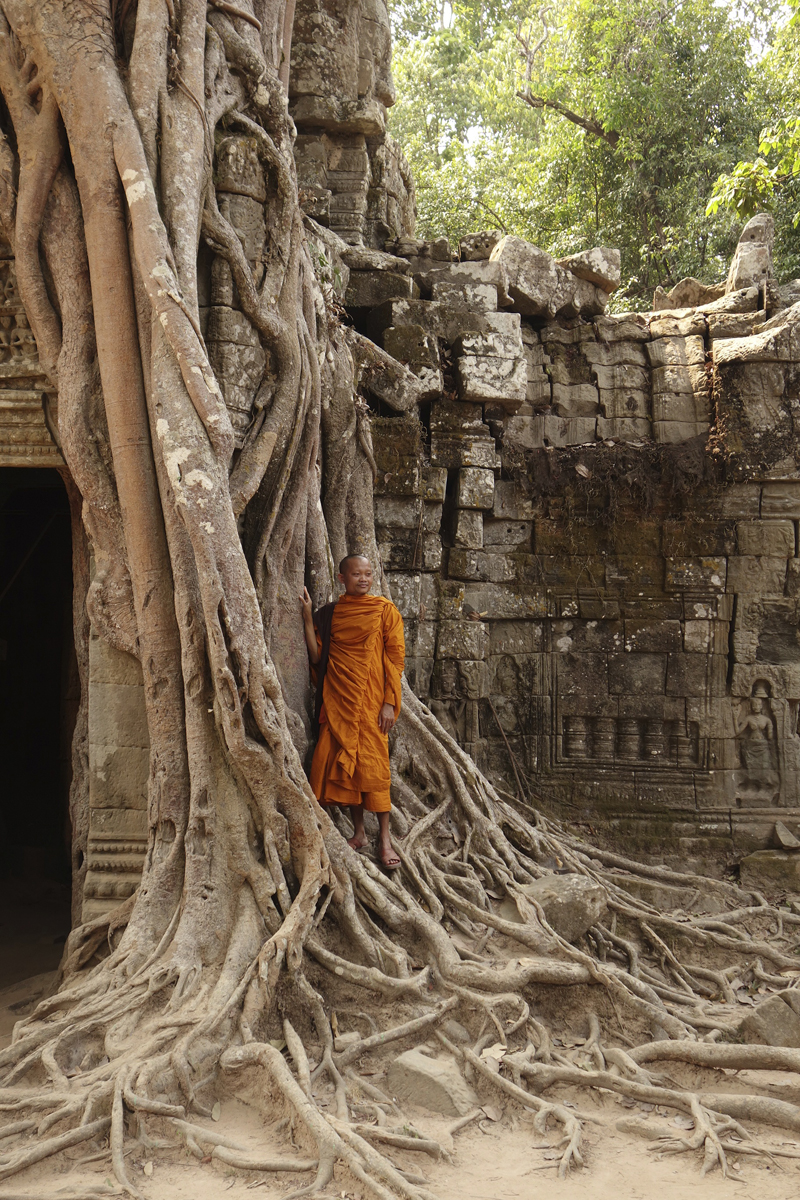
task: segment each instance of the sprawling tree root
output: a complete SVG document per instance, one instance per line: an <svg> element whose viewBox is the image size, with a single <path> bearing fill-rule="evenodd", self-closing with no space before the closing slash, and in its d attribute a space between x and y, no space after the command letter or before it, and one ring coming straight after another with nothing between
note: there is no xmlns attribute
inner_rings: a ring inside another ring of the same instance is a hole
<svg viewBox="0 0 800 1200"><path fill-rule="evenodd" d="M375 554L370 433L355 377L403 410L415 401L417 382L340 328L306 244L291 150L293 133L275 51L284 17L282 6L138 0L138 4L1 0L0 86L12 127L0 145L0 221L15 248L20 289L44 366L59 387L59 438L82 504L96 569L87 604L97 634L138 656L143 671L151 750L148 853L140 888L131 903L70 935L59 990L16 1027L13 1044L0 1053L0 1182L70 1147L104 1140L117 1183L131 1196L148 1195L126 1166L126 1140L151 1149L179 1137L193 1154L247 1171L313 1173L303 1194L321 1189L341 1163L371 1196L427 1198L423 1170L400 1170L391 1154L447 1155L451 1147L417 1135L393 1099L356 1069L363 1059L425 1038L456 1056L480 1093L500 1094L534 1114L538 1133L556 1123L561 1174L583 1163L582 1130L592 1117L541 1093L562 1084L660 1104L692 1117L694 1131L662 1148L702 1152L703 1169L725 1164L732 1147L768 1153L738 1122L749 1118L797 1131L800 1109L767 1096L726 1095L716 1086L698 1094L644 1068L661 1059L706 1069L752 1067L796 1071L798 1053L716 1042L736 1033L738 995L746 985L777 990L795 966L800 915L722 883L704 882L724 911L713 916L661 912L634 894L643 879L696 887L695 879L641 866L581 843L520 800L504 800L407 688L393 740L396 843L402 866L393 876L347 846L336 823L315 804L303 772L305 677L272 637L280 613L297 621L297 594L305 580L319 603L331 595L331 563L351 548ZM253 399L252 423L239 451L200 328L196 247L202 236L224 268L271 365ZM213 1114L218 1086L246 1067L262 1072L302 1151L248 1150L196 1119ZM267 241L255 267L213 185L216 137L234 133L248 138L267 178ZM525 887L557 867L603 884L610 914L574 946L559 936ZM552 988L590 1009L584 1047L563 1047L545 1016ZM351 1012L361 1040L337 1045L336 1009Z"/></svg>

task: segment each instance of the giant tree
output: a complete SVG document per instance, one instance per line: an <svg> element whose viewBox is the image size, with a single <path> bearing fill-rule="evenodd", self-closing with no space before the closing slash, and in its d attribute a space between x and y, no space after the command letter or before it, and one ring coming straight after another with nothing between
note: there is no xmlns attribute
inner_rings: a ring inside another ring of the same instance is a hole
<svg viewBox="0 0 800 1200"><path fill-rule="evenodd" d="M695 920L683 962L667 943L686 926L635 899L606 868L636 865L561 834L520 797L502 798L408 688L393 745L400 873L394 878L349 849L335 822L316 805L303 771L305 679L275 667L277 614L300 625L298 595L304 579L318 603L332 594L332 560L349 548L374 548L368 413L355 389L359 364L395 373L394 401L401 407L414 403L414 377L341 323L310 249L296 182L286 90L291 7L265 0L105 3L101 0L2 0L0 19L0 90L4 98L0 218L13 247L20 292L44 367L59 390L58 435L80 502L95 569L84 603L98 636L136 655L141 665L150 739L149 844L141 884L131 902L71 934L60 989L17 1027L12 1045L0 1053L0 1109L6 1116L0 1180L79 1142L108 1134L116 1179L133 1195L123 1143L152 1123L178 1124L191 1148L211 1144L222 1159L241 1166L314 1170L320 1188L339 1159L375 1195L423 1196L372 1144L408 1145L403 1134L353 1123L358 1102L387 1104L386 1097L347 1068L374 1048L430 1030L457 1011L472 1044L442 1042L471 1066L479 1086L497 1089L564 1127L562 1171L580 1160L581 1123L573 1111L536 1094L560 1078L665 1102L694 1115L696 1131L681 1147L705 1148L706 1164L725 1161L724 1139L742 1099L665 1088L591 1022L594 1069L577 1071L564 1056L552 1060L546 1027L531 1014L532 987L590 988L600 1017L618 1013L673 1040L650 1054L728 1066L795 1067L795 1053L699 1043L696 1031L732 1028L713 996L729 997L730 981L708 955L736 955L742 944L732 923ZM269 365L253 390L253 412L239 446L201 333L197 259L208 248L225 264ZM269 1073L274 1096L298 1115L311 1155L278 1163L248 1159L185 1118L212 1110L219 1076L250 1064ZM255 268L216 194L218 147L231 130L245 135L265 172L265 243ZM599 922L578 946L559 938L526 889L558 865L605 883L625 933ZM334 1045L330 1010L357 998L378 1032L345 1049ZM746 943L774 972L796 962L766 934ZM708 883L742 920L753 914L733 884ZM513 1076L493 1071L479 1051L499 1037ZM518 954L497 960L486 948L493 934L511 938ZM771 1100L749 1099L749 1113L792 1122ZM333 1103L318 1108L305 1044L318 1046L314 1078ZM642 868L652 878L685 881L657 868ZM516 905L519 921L497 906L502 897Z"/></svg>

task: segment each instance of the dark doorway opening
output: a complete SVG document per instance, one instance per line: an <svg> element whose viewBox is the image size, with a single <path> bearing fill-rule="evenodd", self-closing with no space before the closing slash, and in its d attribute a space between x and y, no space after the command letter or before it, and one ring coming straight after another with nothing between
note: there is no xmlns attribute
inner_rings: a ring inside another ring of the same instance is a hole
<svg viewBox="0 0 800 1200"><path fill-rule="evenodd" d="M1 468L0 473L0 987L56 969L70 925L70 835L68 796L71 773L71 738L79 696L72 630L72 579L70 511L66 491L56 469Z"/></svg>

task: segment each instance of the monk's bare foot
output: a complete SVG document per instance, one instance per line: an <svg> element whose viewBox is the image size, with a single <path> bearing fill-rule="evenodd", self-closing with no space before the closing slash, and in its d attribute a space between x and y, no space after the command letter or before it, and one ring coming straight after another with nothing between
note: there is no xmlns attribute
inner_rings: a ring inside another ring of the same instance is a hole
<svg viewBox="0 0 800 1200"><path fill-rule="evenodd" d="M401 862L394 849L391 842L381 842L379 848L380 861L386 869L393 870L400 866Z"/></svg>
<svg viewBox="0 0 800 1200"><path fill-rule="evenodd" d="M347 844L356 851L359 851L363 849L367 842L367 837L365 833L359 833L361 834L356 834L347 840Z"/></svg>

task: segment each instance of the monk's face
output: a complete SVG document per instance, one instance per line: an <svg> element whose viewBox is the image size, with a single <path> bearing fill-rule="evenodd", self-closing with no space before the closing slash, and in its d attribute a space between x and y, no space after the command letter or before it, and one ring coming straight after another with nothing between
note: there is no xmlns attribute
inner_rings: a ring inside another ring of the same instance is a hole
<svg viewBox="0 0 800 1200"><path fill-rule="evenodd" d="M345 565L345 569L338 577L348 595L367 595L370 591L373 581L372 568L367 558L351 558Z"/></svg>

